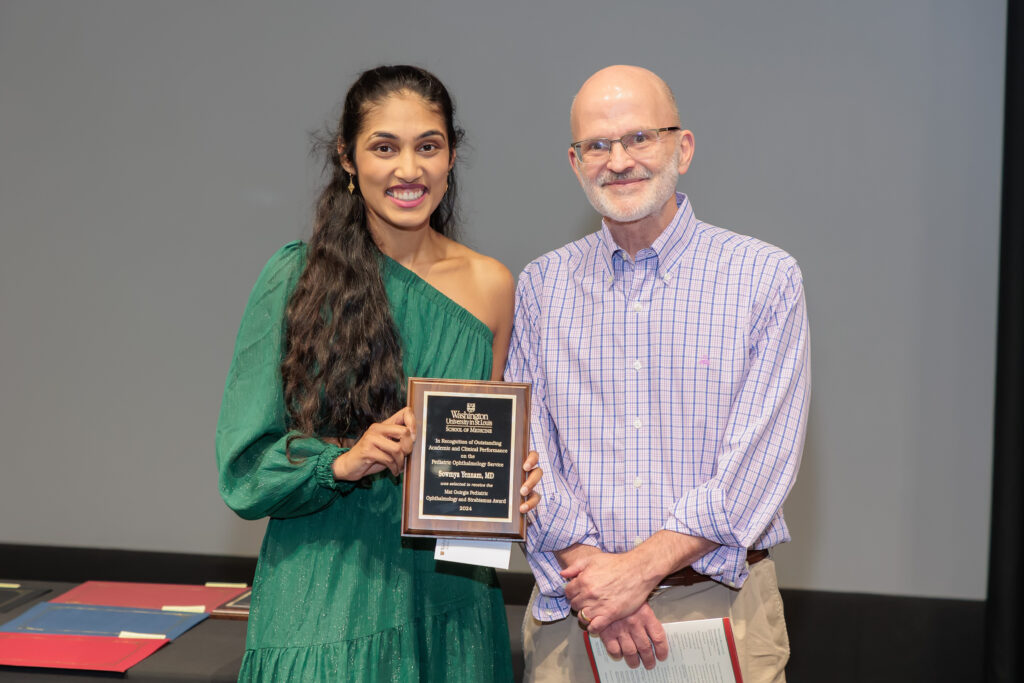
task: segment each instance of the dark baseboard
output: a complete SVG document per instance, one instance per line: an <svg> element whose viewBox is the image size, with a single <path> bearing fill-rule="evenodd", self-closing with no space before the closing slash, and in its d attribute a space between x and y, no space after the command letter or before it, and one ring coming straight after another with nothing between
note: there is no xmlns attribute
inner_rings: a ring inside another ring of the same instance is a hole
<svg viewBox="0 0 1024 683"><path fill-rule="evenodd" d="M936 681L981 681L985 601L959 600L782 589L792 653L787 673L789 683L836 683ZM0 578L68 582L96 580L197 584L209 581L252 582L256 558L87 548L0 544ZM514 572L498 572L506 604L526 605L533 583L532 575Z"/></svg>
<svg viewBox="0 0 1024 683"><path fill-rule="evenodd" d="M0 544L0 577L63 582L83 582L88 580L202 584L209 581L252 583L257 559L250 557L220 556L94 548L4 544Z"/></svg>
<svg viewBox="0 0 1024 683"><path fill-rule="evenodd" d="M203 555L110 549L10 544L0 544L0 578L63 582L83 582L88 580L111 581L141 581L159 583L203 584L208 581L247 583L251 584L255 573L256 557ZM533 575L519 572L499 572L499 580L507 603L523 605L527 604L533 585Z"/></svg>
<svg viewBox="0 0 1024 683"><path fill-rule="evenodd" d="M954 681L971 683L982 680L983 634L985 601L859 594L783 589L782 593L792 652L787 672L789 683L824 681L831 683Z"/></svg>

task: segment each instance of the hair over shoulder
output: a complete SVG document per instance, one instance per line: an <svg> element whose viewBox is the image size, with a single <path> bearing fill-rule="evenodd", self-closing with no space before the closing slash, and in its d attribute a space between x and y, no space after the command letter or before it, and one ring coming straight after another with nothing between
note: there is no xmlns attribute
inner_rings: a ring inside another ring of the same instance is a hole
<svg viewBox="0 0 1024 683"><path fill-rule="evenodd" d="M436 108L446 122L450 153L454 152L464 133L455 125L453 101L444 85L431 73L414 65L379 66L362 73L348 90L338 126L316 144L325 157L325 170L331 174L316 203L313 231L307 250L307 263L286 309L286 350L281 369L291 439L312 435L359 436L370 424L384 419L405 404L400 340L394 325L380 271L382 255L369 230L364 202L360 191L348 192L350 180L358 187L358 173L352 177L343 169L338 143L354 166L354 143L371 108L395 93L414 93ZM445 196L430 218L430 226L442 234L453 238L457 221L457 183L453 167Z"/></svg>

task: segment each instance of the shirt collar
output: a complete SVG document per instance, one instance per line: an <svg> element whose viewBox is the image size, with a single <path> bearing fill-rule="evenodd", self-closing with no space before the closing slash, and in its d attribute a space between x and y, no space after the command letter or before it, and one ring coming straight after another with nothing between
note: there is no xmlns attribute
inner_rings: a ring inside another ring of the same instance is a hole
<svg viewBox="0 0 1024 683"><path fill-rule="evenodd" d="M676 192L677 211L668 225L649 247L658 256L658 277L671 278L681 256L685 252L696 226L697 221L694 216L691 205L686 194ZM605 280L610 286L614 278L613 256L619 252L625 253L616 243L604 220L598 236L598 248L601 262L605 270Z"/></svg>

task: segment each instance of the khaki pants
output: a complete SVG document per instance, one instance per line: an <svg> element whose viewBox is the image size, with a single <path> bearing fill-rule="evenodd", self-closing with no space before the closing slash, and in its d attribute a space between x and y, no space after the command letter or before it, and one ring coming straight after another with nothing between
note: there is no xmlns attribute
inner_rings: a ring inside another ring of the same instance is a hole
<svg viewBox="0 0 1024 683"><path fill-rule="evenodd" d="M694 585L668 588L650 599L650 604L659 620L664 622L723 617L730 618L735 639L744 683L785 683L785 666L789 657L789 643L773 559L767 558L750 566L750 574L740 590L734 590L715 582L703 582ZM574 616L551 622L541 622L532 617L532 608L538 594L535 586L523 624L523 643L525 659L525 681L537 683L592 681L593 675L586 652L581 630Z"/></svg>

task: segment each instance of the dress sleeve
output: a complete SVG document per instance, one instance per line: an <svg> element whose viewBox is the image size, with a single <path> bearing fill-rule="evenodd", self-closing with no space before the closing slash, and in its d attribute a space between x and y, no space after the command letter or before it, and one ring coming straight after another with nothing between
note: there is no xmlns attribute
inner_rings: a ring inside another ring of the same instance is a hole
<svg viewBox="0 0 1024 683"><path fill-rule="evenodd" d="M810 393L810 359L808 326L801 274L795 264L781 277L759 310L752 311L755 320L750 341L750 366L745 380L734 400L719 451L716 475L703 484L686 492L668 512L665 529L709 539L721 545L692 564L696 570L729 585L740 586L747 576L746 553L777 515L796 478L804 441Z"/></svg>
<svg viewBox="0 0 1024 683"><path fill-rule="evenodd" d="M290 458L284 453L288 434L280 366L285 348L285 307L305 264L304 245L298 241L283 246L267 263L253 289L241 323L225 388L216 434L216 451L220 493L229 507L246 520L264 517L294 517L312 513L324 508L342 493L354 489L355 483L334 481L331 464L345 450L314 438L294 439L290 447Z"/></svg>

